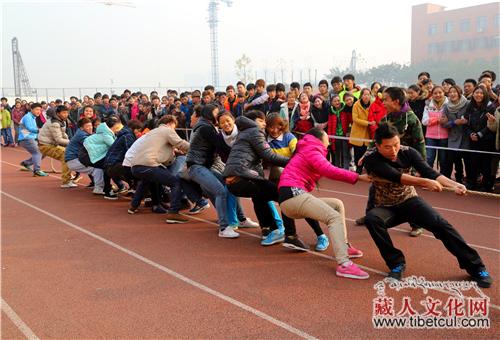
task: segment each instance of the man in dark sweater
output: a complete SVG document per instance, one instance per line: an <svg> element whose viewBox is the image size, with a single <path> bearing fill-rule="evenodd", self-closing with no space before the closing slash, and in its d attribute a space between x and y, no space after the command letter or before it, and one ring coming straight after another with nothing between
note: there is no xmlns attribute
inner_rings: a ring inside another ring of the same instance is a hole
<svg viewBox="0 0 500 340"><path fill-rule="evenodd" d="M438 192L443 190L443 186L454 190L457 195L464 195L467 191L465 186L449 179L428 166L420 154L413 148L401 145L398 129L391 125L382 123L375 132L376 149L365 157L365 167L373 179L375 191L374 200L375 207L368 212L365 222L371 236L390 270L388 277L400 280L406 267L404 254L392 244L388 229L405 222L413 222L418 224L433 233L458 260L460 268L465 269L473 279L481 287L487 288L491 286L492 280L476 250L470 247L452 225L441 216L428 204L418 196L414 186L420 186L432 191ZM417 177L410 174L411 167L415 169L422 177Z"/></svg>
<svg viewBox="0 0 500 340"><path fill-rule="evenodd" d="M405 93L402 88L394 87L389 87L384 92L384 105L387 110L387 115L383 118L381 122L391 123L398 131L401 143L403 145L411 147L418 151L424 160L426 156L425 144L425 140L422 129L422 126L416 115L412 112L408 103L405 97ZM411 222L411 229L410 236L417 237L423 233L423 227ZM370 189L370 193L366 211L370 210L372 206L372 189ZM360 225L364 224L364 218L356 219L356 224Z"/></svg>

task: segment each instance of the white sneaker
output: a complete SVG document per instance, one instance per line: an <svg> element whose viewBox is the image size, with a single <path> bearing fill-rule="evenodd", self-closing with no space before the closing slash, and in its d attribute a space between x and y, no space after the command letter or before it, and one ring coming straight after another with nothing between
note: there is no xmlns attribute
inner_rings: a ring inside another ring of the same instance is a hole
<svg viewBox="0 0 500 340"><path fill-rule="evenodd" d="M239 227L244 228L255 228L259 227L259 224L257 222L253 221L249 218L248 217L243 221L239 222Z"/></svg>
<svg viewBox="0 0 500 340"><path fill-rule="evenodd" d="M236 238L240 236L240 234L236 232L231 228L230 227L226 227L223 231L219 230L219 232L218 236L222 238Z"/></svg>
<svg viewBox="0 0 500 340"><path fill-rule="evenodd" d="M78 185L72 182L73 181L68 181L70 182L61 185L60 187L63 188L74 188L78 186Z"/></svg>
<svg viewBox="0 0 500 340"><path fill-rule="evenodd" d="M105 194L102 188L100 188L94 187L93 192L93 194L98 195L103 195Z"/></svg>

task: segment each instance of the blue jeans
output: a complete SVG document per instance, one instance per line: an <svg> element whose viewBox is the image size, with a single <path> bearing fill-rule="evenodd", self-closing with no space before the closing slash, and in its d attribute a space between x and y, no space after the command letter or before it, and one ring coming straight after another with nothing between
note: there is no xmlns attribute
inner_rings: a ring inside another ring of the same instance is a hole
<svg viewBox="0 0 500 340"><path fill-rule="evenodd" d="M246 220L246 216L245 216L241 206L239 198L228 192L227 197L227 208L228 222L230 226L236 226L241 222L245 220Z"/></svg>
<svg viewBox="0 0 500 340"><path fill-rule="evenodd" d="M190 166L188 171L190 178L201 186L203 192L207 193L214 202L218 217L218 223L221 230L225 229L228 225L227 204L227 197L228 191L223 182L222 175L203 166L194 164Z"/></svg>
<svg viewBox="0 0 500 340"><path fill-rule="evenodd" d="M202 196L200 191L193 182L186 180L181 178L181 185L183 192L189 200L197 205L204 206L207 202ZM180 178L181 175L185 167L186 163L186 156L182 155L177 156L175 160L168 168L172 174Z"/></svg>
<svg viewBox="0 0 500 340"><path fill-rule="evenodd" d="M273 201L269 201L267 202L272 215L279 230L285 231L284 230L284 226L283 221Z"/></svg>
<svg viewBox="0 0 500 340"><path fill-rule="evenodd" d="M5 145L10 145L14 144L11 128L10 127L8 128L3 128L2 127L1 132L3 139Z"/></svg>
<svg viewBox="0 0 500 340"><path fill-rule="evenodd" d="M436 156L437 153L438 155L439 169L442 173L444 166L445 168L447 164L446 155L446 150L440 150L432 148L426 148L427 162L430 167L433 167ZM429 146L443 147L447 147L448 143L448 139L442 139L426 138L426 145Z"/></svg>
<svg viewBox="0 0 500 340"><path fill-rule="evenodd" d="M33 139L25 139L21 141L18 144L31 154L30 158L23 161L23 163L29 166L33 165L33 170L35 171L40 170L40 166L42 158L42 154L39 150L37 142Z"/></svg>
<svg viewBox="0 0 500 340"><path fill-rule="evenodd" d="M182 172L185 166L186 162L186 156L182 155L178 156L177 156L175 160L172 164L167 167L174 176L179 176Z"/></svg>
<svg viewBox="0 0 500 340"><path fill-rule="evenodd" d="M140 180L137 186L131 205L135 207L138 207L146 189L149 187L150 183L155 183L168 186L171 190L171 202L169 211L177 213L180 210L182 193L180 178L171 173L166 167L162 166L155 167L143 166L132 166L132 172L133 176Z"/></svg>

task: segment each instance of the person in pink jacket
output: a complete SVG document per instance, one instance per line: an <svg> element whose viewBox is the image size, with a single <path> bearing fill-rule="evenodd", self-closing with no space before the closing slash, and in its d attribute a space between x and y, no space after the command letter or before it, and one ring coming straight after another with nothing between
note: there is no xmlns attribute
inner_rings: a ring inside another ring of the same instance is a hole
<svg viewBox="0 0 500 340"><path fill-rule="evenodd" d="M317 181L322 177L354 184L359 180L370 182L368 175L362 175L333 166L326 158L329 141L328 136L322 129L314 128L307 132L303 138L297 144L296 151L282 172L278 186L280 207L283 213L293 219L310 218L325 223L328 227L336 260L338 264L336 271L336 276L358 279L366 279L370 276L349 260L349 253L356 251L360 257L362 252L350 246L347 241L344 204L341 200L333 198L318 198L309 193L314 189ZM302 250L308 247L297 236L295 231L289 228L284 231L286 236L283 246L294 249Z"/></svg>

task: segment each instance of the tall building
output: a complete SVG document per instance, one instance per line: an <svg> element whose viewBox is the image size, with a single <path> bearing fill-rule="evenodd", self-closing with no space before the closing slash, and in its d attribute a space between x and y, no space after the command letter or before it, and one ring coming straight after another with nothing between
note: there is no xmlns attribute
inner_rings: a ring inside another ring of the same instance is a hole
<svg viewBox="0 0 500 340"><path fill-rule="evenodd" d="M417 63L427 60L441 60L472 61L480 59L489 61L499 57L500 53L500 2L486 4L450 10L446 10L443 6L429 3L413 6L412 13L411 63Z"/></svg>

